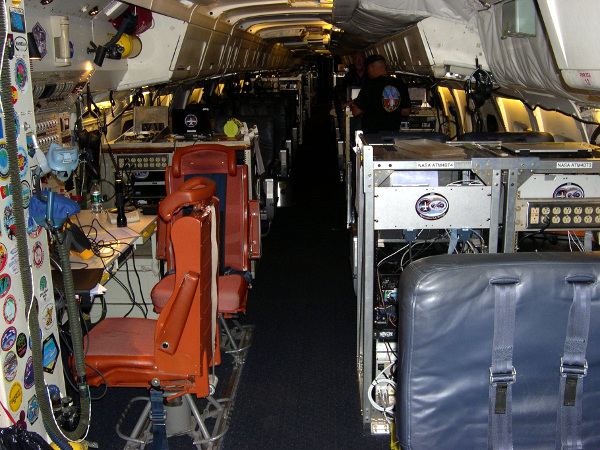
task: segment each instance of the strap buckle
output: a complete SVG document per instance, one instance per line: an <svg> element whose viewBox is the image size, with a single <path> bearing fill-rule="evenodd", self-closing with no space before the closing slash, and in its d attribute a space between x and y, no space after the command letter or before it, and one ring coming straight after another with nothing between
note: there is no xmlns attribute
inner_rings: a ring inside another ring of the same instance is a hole
<svg viewBox="0 0 600 450"><path fill-rule="evenodd" d="M502 383L511 384L516 382L516 370L513 365L511 372L493 372L491 366L489 370L490 374L490 385L497 385L498 383Z"/></svg>
<svg viewBox="0 0 600 450"><path fill-rule="evenodd" d="M586 377L588 369L588 363L585 359L583 365L569 364L565 364L561 356L560 373L563 374L570 375L580 377Z"/></svg>

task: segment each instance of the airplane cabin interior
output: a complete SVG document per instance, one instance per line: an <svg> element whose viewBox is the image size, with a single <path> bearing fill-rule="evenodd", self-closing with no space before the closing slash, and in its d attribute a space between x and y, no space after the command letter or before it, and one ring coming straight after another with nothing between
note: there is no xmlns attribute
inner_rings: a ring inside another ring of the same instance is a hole
<svg viewBox="0 0 600 450"><path fill-rule="evenodd" d="M1 0L0 165L0 363L0 448L39 449L393 449L591 449L600 447L600 61L600 33L593 19L600 10L596 0L110 0Z"/></svg>

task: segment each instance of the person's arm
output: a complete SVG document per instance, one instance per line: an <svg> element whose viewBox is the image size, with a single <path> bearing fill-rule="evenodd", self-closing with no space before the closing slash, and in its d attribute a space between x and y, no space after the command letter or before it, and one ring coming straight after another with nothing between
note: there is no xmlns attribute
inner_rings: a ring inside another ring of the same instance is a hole
<svg viewBox="0 0 600 450"><path fill-rule="evenodd" d="M352 113L354 117L362 116L361 115L365 112L359 108L354 101L352 104Z"/></svg>

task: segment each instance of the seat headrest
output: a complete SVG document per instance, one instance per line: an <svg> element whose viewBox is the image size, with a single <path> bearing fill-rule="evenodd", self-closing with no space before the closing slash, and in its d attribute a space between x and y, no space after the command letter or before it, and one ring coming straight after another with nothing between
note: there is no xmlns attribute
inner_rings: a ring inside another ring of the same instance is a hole
<svg viewBox="0 0 600 450"><path fill-rule="evenodd" d="M180 208L201 203L213 197L216 192L216 183L211 179L203 177L194 177L183 183L180 189L170 194L163 200L159 203L159 215L163 220L168 222L172 217Z"/></svg>
<svg viewBox="0 0 600 450"><path fill-rule="evenodd" d="M228 174L232 176L237 176L236 149L236 147L222 145L220 144L198 144L177 149L173 156L172 165L172 174L174 178L178 178L182 176L181 165L182 158L190 153L215 152L224 153L227 157L227 164Z"/></svg>

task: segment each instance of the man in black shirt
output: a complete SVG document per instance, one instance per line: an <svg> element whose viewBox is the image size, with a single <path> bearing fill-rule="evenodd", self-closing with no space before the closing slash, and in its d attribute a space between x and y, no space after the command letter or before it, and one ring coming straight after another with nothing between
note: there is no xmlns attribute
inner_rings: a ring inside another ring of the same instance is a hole
<svg viewBox="0 0 600 450"><path fill-rule="evenodd" d="M366 61L367 74L369 78L362 88L358 96L354 101L352 107L353 116L362 116L362 131L366 133L376 133L380 131L399 131L402 118L410 115L411 104L407 86L398 78L388 75L385 60L381 55L370 55Z"/></svg>

